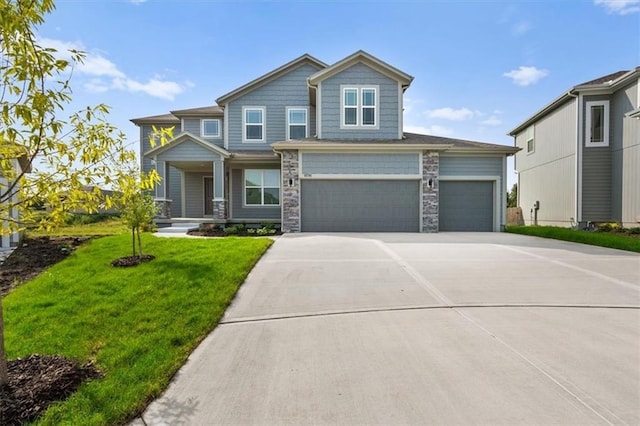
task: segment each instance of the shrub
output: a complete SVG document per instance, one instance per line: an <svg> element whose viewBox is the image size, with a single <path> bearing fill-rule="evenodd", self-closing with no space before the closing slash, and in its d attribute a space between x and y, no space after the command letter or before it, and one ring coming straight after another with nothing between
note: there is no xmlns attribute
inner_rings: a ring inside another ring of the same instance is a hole
<svg viewBox="0 0 640 426"><path fill-rule="evenodd" d="M223 230L225 234L229 235L233 235L238 234L239 230L238 230L237 226L228 226L223 229Z"/></svg>

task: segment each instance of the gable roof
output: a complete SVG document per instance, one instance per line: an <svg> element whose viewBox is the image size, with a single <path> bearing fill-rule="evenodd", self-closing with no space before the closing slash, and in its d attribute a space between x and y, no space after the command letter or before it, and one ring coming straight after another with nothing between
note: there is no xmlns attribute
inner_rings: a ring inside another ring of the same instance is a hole
<svg viewBox="0 0 640 426"><path fill-rule="evenodd" d="M218 116L222 116L224 113L224 109L216 104L211 106L200 107L180 110L170 111L173 116L180 117L199 117Z"/></svg>
<svg viewBox="0 0 640 426"><path fill-rule="evenodd" d="M612 93L622 86L626 84L633 79L640 77L640 66L630 70L620 71L597 78L578 85L574 86L520 124L508 133L509 136L515 136L523 130L538 120L556 109L569 100L576 97L577 94L582 92L601 91Z"/></svg>
<svg viewBox="0 0 640 426"><path fill-rule="evenodd" d="M160 154L184 142L190 141L194 142L215 153L225 158L229 158L230 153L224 149L209 143L202 139L188 132L183 132L172 140L163 145L156 146L142 155L147 157Z"/></svg>
<svg viewBox="0 0 640 426"><path fill-rule="evenodd" d="M309 64L319 68L324 68L328 65L310 55L305 53L301 56L283 65L268 73L263 75L236 89L216 99L217 105L223 105L251 91L256 89L302 65Z"/></svg>
<svg viewBox="0 0 640 426"><path fill-rule="evenodd" d="M172 114L164 114L160 115L157 115L138 118L131 119L130 121L137 125L146 124L180 124L180 119Z"/></svg>
<svg viewBox="0 0 640 426"><path fill-rule="evenodd" d="M358 63L362 63L389 77L401 83L405 89L410 85L414 77L392 66L385 62L362 50L359 50L352 54L330 66L325 68L307 78L310 85L315 86L320 82Z"/></svg>

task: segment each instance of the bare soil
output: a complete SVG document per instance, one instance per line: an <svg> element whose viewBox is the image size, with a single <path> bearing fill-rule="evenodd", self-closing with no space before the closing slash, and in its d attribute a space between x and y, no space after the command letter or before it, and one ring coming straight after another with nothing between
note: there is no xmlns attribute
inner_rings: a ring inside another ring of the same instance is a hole
<svg viewBox="0 0 640 426"><path fill-rule="evenodd" d="M0 425L21 425L33 421L48 408L51 403L63 400L73 393L85 381L103 376L91 363L83 365L61 356L47 356L34 354L24 358L13 359L8 362L9 385L0 388ZM83 237L63 237L57 238L42 237L28 239L10 255L0 267L0 295L4 296L17 286L33 278L50 266L66 258L80 245L89 238Z"/></svg>

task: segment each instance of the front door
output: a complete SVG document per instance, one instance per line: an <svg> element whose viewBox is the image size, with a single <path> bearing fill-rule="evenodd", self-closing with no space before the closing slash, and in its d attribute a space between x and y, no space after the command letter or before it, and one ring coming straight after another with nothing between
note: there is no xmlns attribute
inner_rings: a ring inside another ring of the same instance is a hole
<svg viewBox="0 0 640 426"><path fill-rule="evenodd" d="M204 177L204 216L213 215L213 177Z"/></svg>

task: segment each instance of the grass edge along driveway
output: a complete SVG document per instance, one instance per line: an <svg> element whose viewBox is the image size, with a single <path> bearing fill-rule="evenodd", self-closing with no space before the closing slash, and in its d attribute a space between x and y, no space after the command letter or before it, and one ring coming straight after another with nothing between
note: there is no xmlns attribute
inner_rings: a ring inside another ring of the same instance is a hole
<svg viewBox="0 0 640 426"><path fill-rule="evenodd" d="M603 247L628 251L640 253L640 239L622 234L614 233L576 230L568 228L549 226L507 226L505 232L573 242Z"/></svg>
<svg viewBox="0 0 640 426"><path fill-rule="evenodd" d="M64 402L51 406L35 424L122 424L138 415L149 402L161 393L192 351L216 325L255 263L273 242L269 239L256 238L196 239L165 239L143 234L143 248L157 259L131 268L112 268L109 263L116 258L130 254L130 235L124 234L94 240L79 249L71 256L13 292L4 300L7 350L10 359L33 354L59 354L83 362L93 360L106 377L83 384L80 389Z"/></svg>

